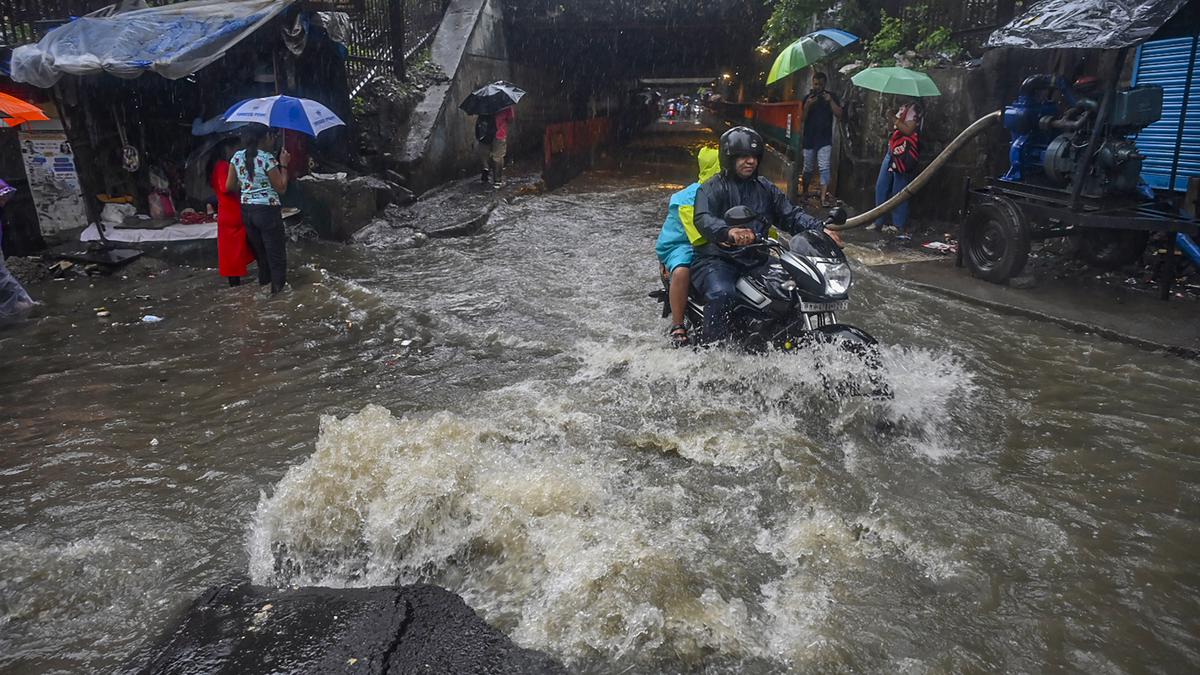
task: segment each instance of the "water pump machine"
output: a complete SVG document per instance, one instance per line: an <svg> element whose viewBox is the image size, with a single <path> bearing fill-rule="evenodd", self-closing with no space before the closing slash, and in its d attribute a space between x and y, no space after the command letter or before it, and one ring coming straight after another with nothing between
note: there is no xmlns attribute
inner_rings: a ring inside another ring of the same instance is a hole
<svg viewBox="0 0 1200 675"><path fill-rule="evenodd" d="M1027 78L1020 87L1019 96L1003 111L1003 125L1011 133L1010 167L1003 180L1028 183L1053 188L1068 188L1080 170L1086 170L1078 192L1085 197L1133 196L1138 193L1153 198L1140 179L1143 157L1129 137L1160 118L1162 113L1162 89L1155 86L1141 86L1114 92L1100 101L1095 98L1100 83L1091 78L1079 79L1069 88L1063 79L1042 74ZM1095 151L1089 167L1084 160L1094 143ZM1108 115L1100 116L1100 107L1109 105ZM1102 126L1096 129L1097 119L1103 119ZM1060 100L1053 100L1056 91Z"/></svg>

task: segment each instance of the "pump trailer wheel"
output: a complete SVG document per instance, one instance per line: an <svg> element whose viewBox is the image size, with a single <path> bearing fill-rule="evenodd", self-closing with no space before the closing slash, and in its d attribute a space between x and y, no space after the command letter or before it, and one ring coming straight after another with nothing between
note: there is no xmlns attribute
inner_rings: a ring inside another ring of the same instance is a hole
<svg viewBox="0 0 1200 675"><path fill-rule="evenodd" d="M1160 285L1160 297L1168 299L1173 279L1174 251L1177 234L1200 238L1200 220L1182 215L1176 207L1133 197L1083 197L1077 205L1069 191L1000 179L989 179L987 187L973 188L968 178L964 183L964 211L960 223L958 264L967 266L975 277L994 283L1002 283L1021 273L1028 259L1031 241L1062 237L1079 237L1078 256L1094 266L1111 270L1135 261L1144 255L1149 235L1158 231L1167 235L1165 252L1161 256L1164 272Z"/></svg>
<svg viewBox="0 0 1200 675"><path fill-rule="evenodd" d="M1030 249L1031 235L1022 213L1013 200L1001 195L994 194L975 199L966 221L961 244L963 248L963 257L973 276L995 283L1002 283L1021 272L1026 263Z"/></svg>

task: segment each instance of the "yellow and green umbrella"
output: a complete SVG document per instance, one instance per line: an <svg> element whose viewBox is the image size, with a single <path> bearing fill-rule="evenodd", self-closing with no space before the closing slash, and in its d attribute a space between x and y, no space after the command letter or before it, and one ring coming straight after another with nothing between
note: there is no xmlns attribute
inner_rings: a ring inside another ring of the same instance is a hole
<svg viewBox="0 0 1200 675"><path fill-rule="evenodd" d="M806 67L810 66L858 40L857 36L838 29L822 29L804 36L784 48L773 64L768 76L767 84L771 84Z"/></svg>

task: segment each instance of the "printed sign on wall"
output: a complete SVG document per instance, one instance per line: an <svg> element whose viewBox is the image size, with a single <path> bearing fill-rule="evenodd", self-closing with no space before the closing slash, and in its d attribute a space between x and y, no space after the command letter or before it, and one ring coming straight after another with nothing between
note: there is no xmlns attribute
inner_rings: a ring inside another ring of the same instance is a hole
<svg viewBox="0 0 1200 675"><path fill-rule="evenodd" d="M38 214L41 233L47 234L88 225L87 217L74 156L66 135L58 121L38 123L38 129L26 128L32 125L24 125L20 128L18 137L32 195Z"/></svg>

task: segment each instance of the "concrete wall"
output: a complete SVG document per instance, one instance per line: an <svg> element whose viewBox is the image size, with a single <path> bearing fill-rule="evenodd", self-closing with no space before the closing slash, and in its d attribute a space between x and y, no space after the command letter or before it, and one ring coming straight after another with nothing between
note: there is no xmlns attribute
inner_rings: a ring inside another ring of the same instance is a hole
<svg viewBox="0 0 1200 675"><path fill-rule="evenodd" d="M431 45L431 59L450 77L450 81L430 87L397 138L401 172L408 177L410 189L419 194L447 181L479 170L478 148L474 136L475 118L461 112L458 106L472 91L487 83L498 80L510 81L528 91L517 108L517 118L509 130L509 158L539 150L546 123L569 118L568 100L561 92L563 82L561 77L542 69L515 63L510 58L502 5L499 0L453 0Z"/></svg>

